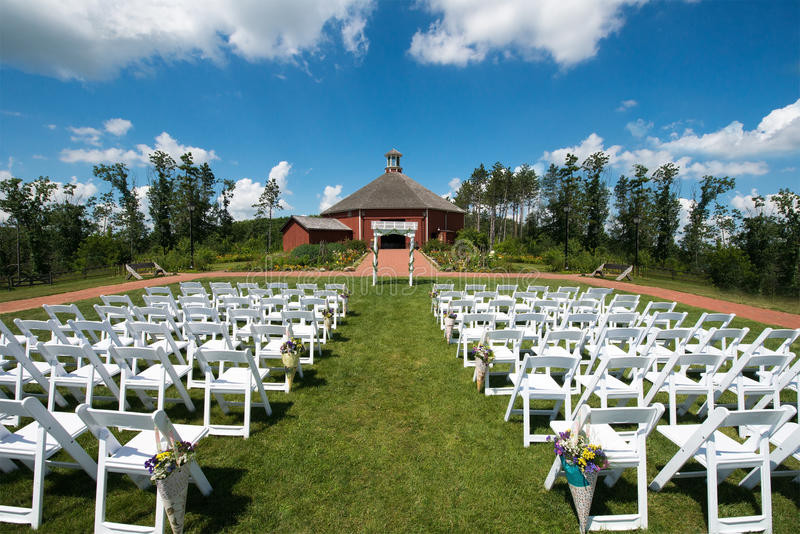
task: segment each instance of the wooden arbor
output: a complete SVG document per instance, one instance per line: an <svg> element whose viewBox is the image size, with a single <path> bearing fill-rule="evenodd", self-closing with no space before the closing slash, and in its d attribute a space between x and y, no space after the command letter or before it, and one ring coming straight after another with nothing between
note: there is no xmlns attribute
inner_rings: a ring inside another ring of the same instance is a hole
<svg viewBox="0 0 800 534"><path fill-rule="evenodd" d="M373 234L373 286L377 284L378 261L378 240L379 236L397 234L410 238L409 255L409 286L413 285L414 255L415 239L418 223L414 222L390 221L374 221L371 223Z"/></svg>

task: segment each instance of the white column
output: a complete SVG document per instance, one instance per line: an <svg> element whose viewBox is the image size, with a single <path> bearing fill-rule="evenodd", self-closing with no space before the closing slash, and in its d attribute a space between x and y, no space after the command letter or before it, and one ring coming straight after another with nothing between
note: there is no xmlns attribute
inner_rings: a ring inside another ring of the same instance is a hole
<svg viewBox="0 0 800 534"><path fill-rule="evenodd" d="M374 256L373 257L373 286L375 286L377 282L378 260L378 234L373 230L374 234L373 251Z"/></svg>
<svg viewBox="0 0 800 534"><path fill-rule="evenodd" d="M410 242L409 265L409 286L413 286L414 257L414 247L415 243L413 233L410 236Z"/></svg>

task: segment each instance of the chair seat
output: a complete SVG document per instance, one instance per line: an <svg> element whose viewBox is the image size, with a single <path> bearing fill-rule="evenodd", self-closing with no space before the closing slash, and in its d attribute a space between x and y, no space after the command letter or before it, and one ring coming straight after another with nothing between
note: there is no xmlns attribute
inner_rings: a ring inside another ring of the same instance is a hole
<svg viewBox="0 0 800 534"><path fill-rule="evenodd" d="M260 351L256 354L257 358L269 358L273 359L277 358L281 358L280 348L284 341L278 339L274 339L266 343L261 345Z"/></svg>
<svg viewBox="0 0 800 534"><path fill-rule="evenodd" d="M243 367L232 367L227 369L216 379L212 383L211 389L217 391L230 389L236 391L240 391L248 385L255 391L256 385L251 383L252 376L250 369ZM269 369L258 369L259 377L263 380L269 373Z"/></svg>
<svg viewBox="0 0 800 534"><path fill-rule="evenodd" d="M705 374L701 375L698 381L693 380L682 373L675 373L671 379L674 381L677 391L681 392L692 391L708 391L708 386L706 376ZM654 384L660 372L651 371L645 374L644 379ZM669 378L661 388L661 391L667 391L669 386Z"/></svg>
<svg viewBox="0 0 800 534"><path fill-rule="evenodd" d="M0 371L0 383L13 385L17 382L18 370L21 368L16 366L6 371ZM47 362L32 361L31 362L41 374L46 375L50 372L51 368ZM25 384L31 381L32 377L28 371L22 368L22 380Z"/></svg>
<svg viewBox="0 0 800 534"><path fill-rule="evenodd" d="M740 443L720 431L715 431L713 435L717 454L717 462L721 464L731 463L739 466L758 465L762 460L762 455L747 449ZM658 431L679 447L683 448L700 425L696 424L684 424L680 425L662 425L657 427ZM706 468L706 447L705 442L692 457Z"/></svg>
<svg viewBox="0 0 800 534"><path fill-rule="evenodd" d="M609 425L605 424L592 424L590 427L590 441L594 444L599 444L605 453L609 463L609 467L619 467L635 465L641 460L631 444L627 441ZM557 420L549 422L551 427L557 434L571 429L573 422L569 421L560 421Z"/></svg>
<svg viewBox="0 0 800 534"><path fill-rule="evenodd" d="M110 346L116 346L110 338L106 338L92 345L92 348L97 352L103 353L107 352ZM134 341L133 337L125 336L117 336L122 346L127 347L133 345Z"/></svg>
<svg viewBox="0 0 800 534"><path fill-rule="evenodd" d="M61 385L75 384L78 385L85 385L90 376L94 373L93 382L94 386L103 384L103 379L100 374L96 371L92 365L86 365L71 372L56 377L57 383ZM102 364L109 376L114 376L120 373L120 369L118 365L114 364Z"/></svg>
<svg viewBox="0 0 800 534"><path fill-rule="evenodd" d="M613 376L608 375L606 378L606 394L608 397L617 396L638 396L638 391L636 387L629 385ZM584 387L589 387L594 378L592 375L577 375L574 380ZM603 393L602 389L598 386L593 392L600 397Z"/></svg>
<svg viewBox="0 0 800 534"><path fill-rule="evenodd" d="M231 350L231 347L229 347L224 339L213 339L205 342L200 348L203 350ZM241 340L236 340L232 339L233 350L238 349L241 345Z"/></svg>
<svg viewBox="0 0 800 534"><path fill-rule="evenodd" d="M35 451L36 442L39 423L34 421L14 433L0 439L0 451L4 456L26 458L31 458ZM86 431L87 427L76 413L62 412L50 412L72 438L76 438ZM61 449L61 445L48 433L46 440L45 456L50 457Z"/></svg>
<svg viewBox="0 0 800 534"><path fill-rule="evenodd" d="M172 352L172 345L166 339L160 339L147 345L149 349L150 348L154 349L161 348L168 354ZM181 340L175 340L174 345L180 350L185 350L189 343L190 342Z"/></svg>
<svg viewBox="0 0 800 534"><path fill-rule="evenodd" d="M157 389L161 382L163 365L157 364L151 366L134 376L126 378L126 387L132 389ZM179 378L188 375L191 369L191 365L173 365L172 367ZM165 387L169 387L173 385L173 380L167 373L164 380Z"/></svg>
<svg viewBox="0 0 800 534"><path fill-rule="evenodd" d="M119 449L106 461L106 468L111 471L138 472L149 475L148 470L144 466L145 461L157 453L155 431L142 431ZM195 425L173 424L181 439L195 444L209 433L209 429L205 426Z"/></svg>
<svg viewBox="0 0 800 534"><path fill-rule="evenodd" d="M565 393L562 388L550 375L542 373L532 373L527 375L526 379L526 383L529 388L535 391L536 397L553 395L559 398L563 397Z"/></svg>

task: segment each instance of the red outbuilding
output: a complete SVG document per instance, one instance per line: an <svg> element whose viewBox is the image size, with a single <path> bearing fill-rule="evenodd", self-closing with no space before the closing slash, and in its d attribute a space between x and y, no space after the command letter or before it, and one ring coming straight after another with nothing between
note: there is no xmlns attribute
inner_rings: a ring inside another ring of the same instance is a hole
<svg viewBox="0 0 800 534"><path fill-rule="evenodd" d="M322 242L327 243L345 241L353 238L351 229L336 219L301 216L291 216L281 229L283 236L283 250L288 251L302 244L316 244Z"/></svg>
<svg viewBox="0 0 800 534"><path fill-rule="evenodd" d="M401 153L393 149L385 154L387 163L384 174L321 213L323 217L337 219L352 230L353 238L363 240L370 243L373 238L371 222L376 221L395 221L418 222L415 243L421 245L433 239L451 242L455 241L455 233L464 227L464 210L421 185L403 173L400 164ZM379 244L380 248L408 248L407 238L400 235L385 235L380 237Z"/></svg>

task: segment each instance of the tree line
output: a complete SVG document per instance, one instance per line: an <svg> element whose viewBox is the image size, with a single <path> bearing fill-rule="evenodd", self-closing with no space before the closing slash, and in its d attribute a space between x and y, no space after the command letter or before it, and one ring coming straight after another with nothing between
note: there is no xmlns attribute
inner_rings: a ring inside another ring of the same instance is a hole
<svg viewBox="0 0 800 534"><path fill-rule="evenodd" d="M158 258L172 265L166 268L183 269L188 268L190 240L197 244L201 263L210 261L209 257L232 250L243 250L252 255L264 253L265 245L272 248L274 232L272 211L279 206L280 190L274 179L269 180L264 193L253 206L257 208L255 220L235 222L229 210L236 182L217 178L208 163L196 164L191 153L184 153L178 162L166 152L156 151L150 155L150 165L146 168L148 209L146 216L142 209L142 198L127 166L122 163L94 165L92 176L109 184L110 191L86 199L76 197L76 184L57 185L48 176L29 181L14 177L0 181L0 208L9 215L0 231L0 262L7 276L24 270L26 274L43 274L54 271L69 271L131 262L139 258Z"/></svg>
<svg viewBox="0 0 800 534"><path fill-rule="evenodd" d="M493 250L542 255L552 266L561 265L571 270L589 270L606 261L633 263L638 259L638 265L699 273L720 287L772 294L800 294L800 195L785 188L769 198L756 196L751 210L732 210L724 195L735 188L735 178L706 175L691 184L685 227L680 228L681 214L679 167L670 161L652 170L641 164L632 165L632 174L618 176L612 188L608 154L597 152L580 161L574 154L567 154L562 165L551 164L541 176L526 163L515 169L497 162L488 171L482 162L460 186L453 199L454 203L467 211L465 235Z"/></svg>

